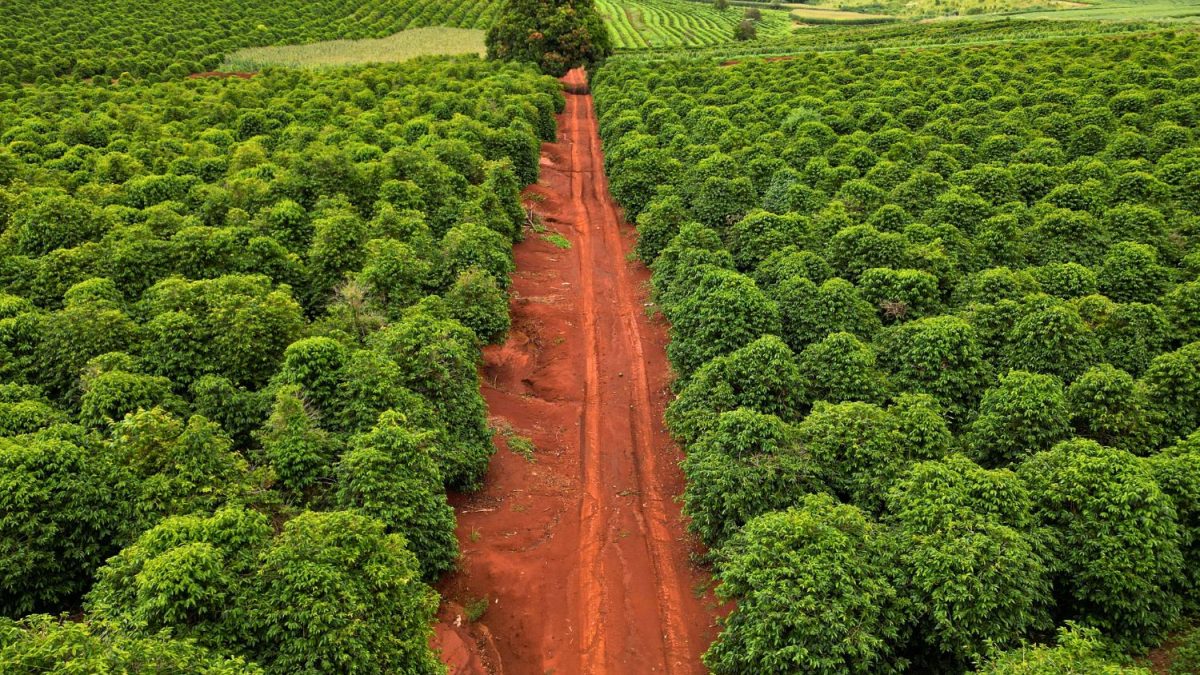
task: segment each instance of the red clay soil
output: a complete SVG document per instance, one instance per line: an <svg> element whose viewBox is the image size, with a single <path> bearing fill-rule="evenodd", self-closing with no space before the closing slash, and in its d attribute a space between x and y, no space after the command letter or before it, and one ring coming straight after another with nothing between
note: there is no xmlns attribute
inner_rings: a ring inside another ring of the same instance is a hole
<svg viewBox="0 0 1200 675"><path fill-rule="evenodd" d="M472 675L495 674L502 672L500 666L500 657L496 649L495 642L486 626L481 623L473 623L467 619L467 610L450 600L445 600L439 609L438 622L435 626L435 635L432 646L440 651L443 662L447 664L450 675Z"/></svg>
<svg viewBox="0 0 1200 675"><path fill-rule="evenodd" d="M480 493L453 496L462 556L459 570L441 583L442 594L460 605L485 610L475 627L485 626L502 663L481 668L452 662L451 673L580 674L703 673L700 655L715 636L716 603L705 589L708 573L690 563L694 543L686 534L675 497L682 492L681 454L662 426L662 414L669 397L669 372L664 350L666 327L648 318L644 295L649 276L647 269L627 261L636 233L622 220L607 187L591 95L568 93L556 143L542 145L542 180L525 193L548 233L558 232L572 244L564 250L533 231L515 249L517 268L512 287L513 328L506 343L484 350L483 389L501 448L510 435L527 436L537 445L531 461L510 449L497 452ZM568 92L587 92L585 75L577 69L563 79ZM443 612L450 623L469 624L461 611Z"/></svg>

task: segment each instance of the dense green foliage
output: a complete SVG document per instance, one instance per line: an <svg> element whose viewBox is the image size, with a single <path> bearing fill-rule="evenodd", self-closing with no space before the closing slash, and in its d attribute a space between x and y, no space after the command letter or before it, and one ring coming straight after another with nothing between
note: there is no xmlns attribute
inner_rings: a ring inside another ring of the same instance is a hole
<svg viewBox="0 0 1200 675"><path fill-rule="evenodd" d="M467 28L486 28L495 18L497 5L489 2L436 3L425 0L318 0L238 0L203 0L187 3L116 1L97 3L81 0L38 0L0 5L0 82L29 82L63 76L119 78L124 73L153 80L174 80L195 72L215 70L227 54L243 47L304 43L334 39L381 38L408 28L443 25Z"/></svg>
<svg viewBox="0 0 1200 675"><path fill-rule="evenodd" d="M130 491L131 478L110 453L96 453L63 439L27 437L21 440L7 438L0 442L0 544L0 580L0 613L14 617L35 609L50 607L61 598L77 596L86 590L90 575L115 549L126 534L133 511L133 500Z"/></svg>
<svg viewBox="0 0 1200 675"><path fill-rule="evenodd" d="M96 620L121 634L149 638L167 630L216 652L243 654L271 673L322 672L439 672L440 666L427 647L437 595L420 581L418 562L401 534L386 535L382 522L343 510L327 513L306 512L288 521L281 535L274 538L264 515L231 507L206 518L187 516L165 519L103 566L85 607Z"/></svg>
<svg viewBox="0 0 1200 675"><path fill-rule="evenodd" d="M1098 630L1069 624L1058 631L1056 646L1031 645L1000 654L984 663L976 672L983 675L1150 675L1149 669L1128 665L1127 660L1105 643Z"/></svg>
<svg viewBox="0 0 1200 675"><path fill-rule="evenodd" d="M992 45L1070 37L1090 37L1104 34L1161 32L1164 27L1149 20L1138 21L1134 16L1120 17L1126 20L1102 22L1070 19L1074 12L1062 12L1052 21L1029 21L998 17L985 17L968 20L945 19L934 22L886 22L881 25L819 25L791 31L783 37L770 31L751 42L733 42L731 32L724 33L719 41L709 42L682 29L679 39L706 42L708 46L693 46L686 50L687 57L738 62L753 57L781 57L806 58L809 53L836 52L870 53L877 49L927 48L931 47ZM648 46L634 50L622 51L612 58L637 61L678 61L681 56L680 48ZM680 0L700 5L693 13L703 15L714 8L710 0ZM602 11L606 2L629 2L630 14L636 16L638 0L599 0ZM739 4L767 9L771 5L750 0L739 0ZM732 18L741 20L742 8L736 5L730 8ZM1187 9L1189 4L1170 4L1178 11ZM647 26L642 31L653 35L657 27ZM621 22L615 20L609 23L615 27Z"/></svg>
<svg viewBox="0 0 1200 675"><path fill-rule="evenodd" d="M881 54L814 54L801 60L724 65L707 61L611 59L594 79L612 189L643 236L636 252L653 269L652 295L671 326L670 356L678 378L666 421L686 449L684 506L694 531L712 547L720 595L739 602L705 659L717 672L964 672L981 663L987 672L1052 672L1070 660L1119 673L1112 650L1144 651L1196 609L1199 472L1193 433L1200 427L1200 345L1196 331L1200 165L1200 40L1189 32L1142 35L1139 39L1058 41ZM855 538L833 538L847 523L852 508ZM1022 646L1050 641L1070 621L1055 647Z"/></svg>
<svg viewBox="0 0 1200 675"><path fill-rule="evenodd" d="M317 73L268 68L250 79L188 79L242 48L388 36L415 26L488 27L491 57L536 63L546 74L602 64L615 47L637 48L592 72L612 191L640 231L637 253L651 268L654 304L671 323L669 353L677 377L666 423L685 447L683 508L695 536L710 547L719 598L737 602L703 661L716 673L1141 673L1121 654L1146 650L1200 611L1200 37L1135 23L984 21L796 30L777 8L668 0L429 1L425 0L198 0L189 4L36 0L0 5L0 672L443 673L430 645L437 595L429 585L459 560L447 490L478 488L493 450L478 373L481 346L506 337L512 253L526 220L519 190L539 178L539 143L554 138L559 84L522 65L445 58ZM1176 671L1196 667L1194 636L1175 656ZM706 44L687 58L655 48ZM741 62L755 54L800 59Z"/></svg>
<svg viewBox="0 0 1200 675"><path fill-rule="evenodd" d="M1172 655L1172 661L1168 672L1172 675L1185 675L1200 671L1200 630L1193 628L1180 639L1180 643Z"/></svg>
<svg viewBox="0 0 1200 675"><path fill-rule="evenodd" d="M0 605L5 617L84 610L87 623L70 626L41 615L0 626L0 671L26 672L60 666L75 672L440 672L443 668L428 647L437 596L427 584L456 563L458 552L446 489L478 487L493 450L477 372L481 346L505 336L512 243L521 237L520 186L538 179L538 143L553 136L562 100L556 83L527 67L468 58L420 60L401 65L321 73L279 70L244 79L57 81L18 88L0 85Z"/></svg>
<svg viewBox="0 0 1200 675"><path fill-rule="evenodd" d="M485 41L489 58L531 62L536 64L547 74L562 76L570 69L582 66L589 66L602 60L612 52L611 36L592 0L503 0L499 15L488 31Z"/></svg>
<svg viewBox="0 0 1200 675"><path fill-rule="evenodd" d="M1062 597L1059 612L1105 630L1107 634L1128 644L1153 643L1172 625L1180 610L1181 599L1176 590L1182 581L1183 565L1176 511L1170 498L1159 486L1149 466L1127 451L1104 448L1090 439L1064 442L1047 451L1033 456L1017 470L1032 492L1035 517L1050 529L1050 553L1057 578L1055 588Z"/></svg>
<svg viewBox="0 0 1200 675"><path fill-rule="evenodd" d="M0 617L0 663L13 673L56 672L103 673L195 673L199 675L259 675L263 670L241 658L220 656L190 642L171 638L165 634L142 637L130 637L120 633L109 632L98 626L42 615L32 615L19 621Z"/></svg>
<svg viewBox="0 0 1200 675"><path fill-rule="evenodd" d="M896 562L900 571L898 588L910 598L924 668L958 669L993 649L1015 644L1032 631L1044 630L1050 623L1048 595L1050 590L1049 565L1044 551L1043 538L1030 516L1031 498L1018 477L1008 470L984 470L962 455L918 463L888 493L888 520L895 526Z"/></svg>
<svg viewBox="0 0 1200 675"><path fill-rule="evenodd" d="M717 563L718 592L722 598L738 598L739 608L729 619L721 640L705 655L705 663L716 673L775 672L836 673L876 673L897 670L893 655L903 624L903 613L878 550L883 541L880 530L852 506L839 505L826 495L808 495L797 508L765 514L748 523L720 553Z"/></svg>
<svg viewBox="0 0 1200 675"><path fill-rule="evenodd" d="M794 498L796 488L806 482L815 487L811 462L801 449L795 431L775 416L762 414L746 407L718 415L712 430L708 430L692 445L682 467L690 479L684 494L685 512L691 519L693 528L707 544L719 543L758 515L788 506Z"/></svg>

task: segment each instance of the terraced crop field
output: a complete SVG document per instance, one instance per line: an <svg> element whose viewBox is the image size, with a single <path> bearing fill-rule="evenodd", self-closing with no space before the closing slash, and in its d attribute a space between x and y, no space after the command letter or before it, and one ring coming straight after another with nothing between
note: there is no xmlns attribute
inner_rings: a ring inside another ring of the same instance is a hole
<svg viewBox="0 0 1200 675"><path fill-rule="evenodd" d="M720 11L709 4L684 0L597 0L597 6L604 17L614 38L614 45L619 49L709 46L733 41L733 28L744 18L744 8L735 6ZM795 29L786 11L763 9L757 26L759 39L785 37Z"/></svg>
<svg viewBox="0 0 1200 675"><path fill-rule="evenodd" d="M1171 21L1196 21L1200 16L1200 0L1152 0L1148 2L1141 2L1126 0L1100 0L1083 6L1057 11L1032 11L1013 15L1020 19L1080 20L1115 21L1124 20Z"/></svg>

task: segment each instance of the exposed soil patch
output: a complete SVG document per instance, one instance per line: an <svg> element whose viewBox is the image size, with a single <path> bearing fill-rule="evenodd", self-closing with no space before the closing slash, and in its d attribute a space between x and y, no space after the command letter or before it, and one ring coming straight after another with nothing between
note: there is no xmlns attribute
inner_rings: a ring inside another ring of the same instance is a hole
<svg viewBox="0 0 1200 675"><path fill-rule="evenodd" d="M435 646L441 650L442 660L447 664L450 675L499 675L502 671L500 667L500 660L493 638L485 625L470 622L468 610L453 602L444 602L439 610L435 636Z"/></svg>
<svg viewBox="0 0 1200 675"><path fill-rule="evenodd" d="M1175 651L1181 645L1185 633L1173 633L1158 646L1150 650L1146 656L1139 660L1139 664L1149 669L1157 675L1165 675L1169 672L1175 657Z"/></svg>
<svg viewBox="0 0 1200 675"><path fill-rule="evenodd" d="M681 454L660 422L668 396L669 371L664 351L666 327L647 318L644 295L649 271L626 260L635 236L608 193L592 98L585 93L569 93L557 143L542 145L542 180L526 192L538 216L572 244L566 250L532 234L517 246L511 310L515 325L506 344L484 350L483 388L501 449L494 458L480 493L452 496L463 555L459 570L442 581L442 593L467 608L487 597L486 609L476 622L489 628L505 674L703 673L700 656L715 635L716 602L704 589L709 575L689 562L693 541L687 536L675 498L682 491ZM563 81L568 92L587 92L583 71L573 71ZM536 448L531 455L513 450L513 438L528 437Z"/></svg>

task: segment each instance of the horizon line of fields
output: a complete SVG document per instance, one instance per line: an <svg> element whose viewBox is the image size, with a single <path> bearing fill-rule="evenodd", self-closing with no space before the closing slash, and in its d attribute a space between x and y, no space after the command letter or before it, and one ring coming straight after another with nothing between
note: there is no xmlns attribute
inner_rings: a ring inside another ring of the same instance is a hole
<svg viewBox="0 0 1200 675"><path fill-rule="evenodd" d="M883 23L915 25L963 20L980 21L1003 19L1090 22L1138 21L1155 22L1190 22L1200 18L1200 0L1155 0L1134 4L1126 0L981 0L974 6L991 8L993 13L921 16L921 8L930 0L910 0L906 5L910 14L885 13L900 7L898 0L820 0L814 4L790 2L777 4L734 0L729 8L720 11L708 0L595 0L618 49L623 52L728 47L748 55L761 51L765 56L813 51L808 39L798 36L814 26L849 28ZM354 40L342 39L303 44L245 48L225 57L221 70L247 73L271 66L320 68L403 61L425 55L485 54L484 30L434 26L404 30L383 38ZM732 35L747 6L760 7L762 18L757 22L758 40L735 44ZM932 0L954 8L960 13L969 0ZM967 42L951 38L948 43ZM880 48L904 45L876 45Z"/></svg>
<svg viewBox="0 0 1200 675"><path fill-rule="evenodd" d="M1166 30L1195 30L1193 23L1177 24L1148 21L1091 21L1087 20L1043 22L1005 17L992 17L988 20L963 17L931 22L904 21L865 26L814 26L785 39L723 44L689 50L670 49L628 50L613 56L618 59L665 61L680 59L730 60L790 58L812 53L847 52L866 47L873 51L913 49L966 48L1002 44L1124 34L1150 34Z"/></svg>

